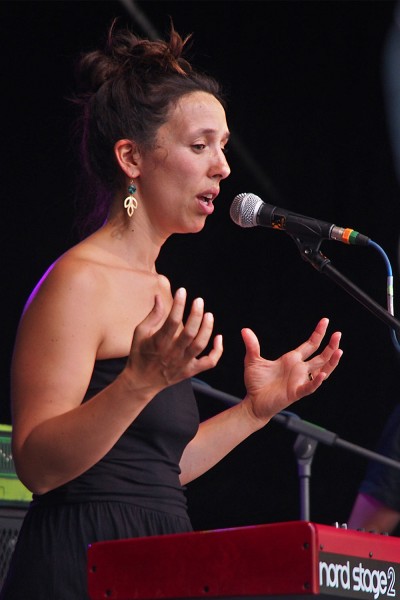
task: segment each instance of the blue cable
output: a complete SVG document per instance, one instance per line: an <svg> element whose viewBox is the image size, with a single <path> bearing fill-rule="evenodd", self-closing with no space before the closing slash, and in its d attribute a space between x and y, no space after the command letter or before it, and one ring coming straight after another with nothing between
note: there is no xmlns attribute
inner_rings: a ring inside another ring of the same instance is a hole
<svg viewBox="0 0 400 600"><path fill-rule="evenodd" d="M387 309L390 314L394 317L394 301L393 303L394 296L393 277L393 273L390 261L386 253L380 245L373 241L369 240L367 245L373 247L380 253L383 258L386 265L387 273ZM394 346L397 351L400 352L400 344L397 338L396 331L391 328L390 331L390 335Z"/></svg>

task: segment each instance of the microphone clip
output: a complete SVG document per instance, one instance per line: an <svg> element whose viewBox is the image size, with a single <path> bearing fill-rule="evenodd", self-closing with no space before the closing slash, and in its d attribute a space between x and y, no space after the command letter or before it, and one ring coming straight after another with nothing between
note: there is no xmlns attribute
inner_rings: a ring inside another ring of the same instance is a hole
<svg viewBox="0 0 400 600"><path fill-rule="evenodd" d="M294 235L289 234L294 241L299 250L301 256L303 260L310 263L317 271L321 272L328 263L330 263L330 259L329 259L320 252L320 247L323 240L320 238L314 238L310 237L308 240L302 239Z"/></svg>

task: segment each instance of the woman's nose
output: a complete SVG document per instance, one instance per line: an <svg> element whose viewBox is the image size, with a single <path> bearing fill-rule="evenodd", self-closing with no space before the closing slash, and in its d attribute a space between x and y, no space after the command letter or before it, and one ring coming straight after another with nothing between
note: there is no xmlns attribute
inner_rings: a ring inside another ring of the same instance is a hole
<svg viewBox="0 0 400 600"><path fill-rule="evenodd" d="M222 149L216 153L215 159L211 168L212 176L220 179L224 179L228 177L231 171L225 155Z"/></svg>

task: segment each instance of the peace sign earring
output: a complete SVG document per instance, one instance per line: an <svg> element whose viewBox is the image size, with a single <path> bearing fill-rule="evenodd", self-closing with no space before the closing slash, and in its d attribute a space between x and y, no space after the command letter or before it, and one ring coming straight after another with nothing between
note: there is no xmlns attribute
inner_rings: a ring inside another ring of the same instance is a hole
<svg viewBox="0 0 400 600"><path fill-rule="evenodd" d="M133 217L132 216L138 205L137 199L133 196L137 189L134 183L133 179L132 179L128 187L128 189L129 195L125 198L124 203L124 207L127 211L129 217Z"/></svg>

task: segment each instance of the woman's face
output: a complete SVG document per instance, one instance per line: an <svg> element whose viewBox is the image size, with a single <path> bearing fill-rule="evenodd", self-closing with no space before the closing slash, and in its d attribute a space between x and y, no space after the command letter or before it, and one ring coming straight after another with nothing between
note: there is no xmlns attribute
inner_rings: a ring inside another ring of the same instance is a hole
<svg viewBox="0 0 400 600"><path fill-rule="evenodd" d="M143 154L140 163L140 174L137 179L138 195L149 217L151 225L159 229L159 234L163 236L173 233L184 233L200 231L203 227L206 219L214 210L213 202L219 193L221 179L228 177L230 170L224 152L229 135L224 108L213 95L203 92L193 92L182 97L172 109L168 121L158 128L154 149Z"/></svg>

